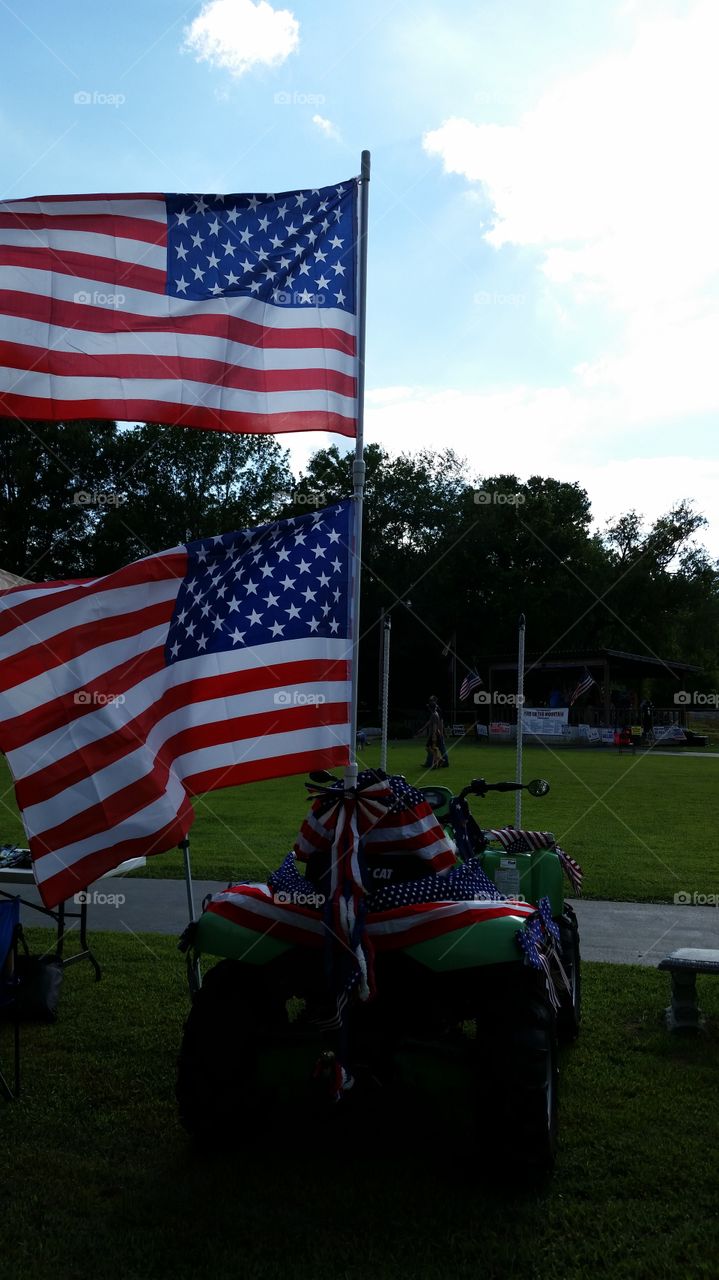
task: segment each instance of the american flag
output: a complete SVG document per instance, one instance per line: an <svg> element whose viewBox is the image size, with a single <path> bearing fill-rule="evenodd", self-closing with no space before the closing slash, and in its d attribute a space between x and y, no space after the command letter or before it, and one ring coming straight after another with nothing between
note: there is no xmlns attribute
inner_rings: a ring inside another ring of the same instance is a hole
<svg viewBox="0 0 719 1280"><path fill-rule="evenodd" d="M595 679L592 677L587 668L585 668L582 676L570 696L569 705L571 706L586 692L596 683Z"/></svg>
<svg viewBox="0 0 719 1280"><path fill-rule="evenodd" d="M482 685L483 682L476 670L473 669L468 671L462 683L460 690L460 701L466 700L475 689Z"/></svg>
<svg viewBox="0 0 719 1280"><path fill-rule="evenodd" d="M356 430L357 361L356 271L358 179L332 186L280 194L234 195L149 194L49 196L0 203L0 413L24 419L101 418L149 421L254 434L323 429L352 437Z"/></svg>
<svg viewBox="0 0 719 1280"><path fill-rule="evenodd" d="M175 846L186 834L194 816L189 796L217 788L346 763L349 757L350 647L350 539L352 503L344 502L325 510L246 531L200 540L142 560L100 579L23 586L0 593L0 749L7 754L43 900L54 906L130 856L158 853Z"/></svg>

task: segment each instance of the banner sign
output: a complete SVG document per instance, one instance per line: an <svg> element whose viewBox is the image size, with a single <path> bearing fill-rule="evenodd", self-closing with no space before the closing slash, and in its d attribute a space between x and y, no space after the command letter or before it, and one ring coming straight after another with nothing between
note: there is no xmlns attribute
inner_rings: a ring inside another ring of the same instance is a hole
<svg viewBox="0 0 719 1280"><path fill-rule="evenodd" d="M506 737L511 735L512 727L510 724L503 722L490 722L489 727L489 737L500 736Z"/></svg>
<svg viewBox="0 0 719 1280"><path fill-rule="evenodd" d="M547 736L561 736L564 728L568 723L568 708L531 708L525 707L523 713L523 724L525 733L536 734Z"/></svg>

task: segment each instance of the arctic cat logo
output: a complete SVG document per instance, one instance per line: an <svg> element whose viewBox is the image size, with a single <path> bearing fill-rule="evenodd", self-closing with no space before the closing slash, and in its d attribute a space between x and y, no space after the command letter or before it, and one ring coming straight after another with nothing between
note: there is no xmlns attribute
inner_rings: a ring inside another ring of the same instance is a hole
<svg viewBox="0 0 719 1280"><path fill-rule="evenodd" d="M387 880L392 878L393 874L393 870L390 868L375 868L373 871L373 878Z"/></svg>

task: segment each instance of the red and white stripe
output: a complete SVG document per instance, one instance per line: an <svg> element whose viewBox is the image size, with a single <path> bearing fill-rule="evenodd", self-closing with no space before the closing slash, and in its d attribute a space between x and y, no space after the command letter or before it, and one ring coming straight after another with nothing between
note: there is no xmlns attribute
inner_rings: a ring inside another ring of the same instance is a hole
<svg viewBox="0 0 719 1280"><path fill-rule="evenodd" d="M490 900L472 901L468 900L411 904L368 915L367 932L375 949L380 952L409 946L462 929L499 919L514 918L519 926L536 912L536 907L526 903ZM275 901L272 890L265 884L234 885L213 897L205 910L231 923L262 934L270 933L273 939L299 945L319 948L324 945L324 927L321 913L308 907Z"/></svg>
<svg viewBox="0 0 719 1280"><path fill-rule="evenodd" d="M310 313L240 296L188 301L166 295L167 221L163 195L46 197L0 203L0 412L22 418L51 419L95 417L152 421L210 429L262 433L323 429L353 436L356 428L356 318L338 308L314 309Z"/></svg>
<svg viewBox="0 0 719 1280"><path fill-rule="evenodd" d="M403 856L411 855L419 859L427 871L440 872L456 863L456 853L428 803L424 800L420 806L389 813L385 807L379 808L374 821L366 821L366 814L360 817L359 829L362 846L369 856L395 854ZM295 856L303 862L312 854L322 852L329 854L332 847L337 816L335 808L319 814L315 811L322 805L316 801L303 823L294 848Z"/></svg>
<svg viewBox="0 0 719 1280"><path fill-rule="evenodd" d="M188 559L181 547L135 563L107 577L86 581L22 586L0 593L0 747L7 755L43 901L53 907L128 857L163 852L185 836L194 817L189 797L215 788L346 763L349 738L350 674L346 640L312 639L279 641L237 651L165 664L164 645ZM289 687L315 694L313 700L275 706L273 692Z"/></svg>

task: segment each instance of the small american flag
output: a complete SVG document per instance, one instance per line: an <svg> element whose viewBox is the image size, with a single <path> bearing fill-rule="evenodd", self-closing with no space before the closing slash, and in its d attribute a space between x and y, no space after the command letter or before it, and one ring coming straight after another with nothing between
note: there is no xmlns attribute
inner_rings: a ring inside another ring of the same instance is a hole
<svg viewBox="0 0 719 1280"><path fill-rule="evenodd" d="M7 755L43 901L55 906L128 857L158 853L177 845L194 819L189 796L230 785L347 763L349 757L350 645L350 502L312 514L195 542L146 558L101 579L22 586L0 593L0 747Z"/></svg>
<svg viewBox="0 0 719 1280"><path fill-rule="evenodd" d="M355 435L357 382L356 315L357 179L320 189L260 195L151 194L48 196L0 203L0 414L29 419L99 418L150 421L210 429L256 433L319 430Z"/></svg>
<svg viewBox="0 0 719 1280"><path fill-rule="evenodd" d="M584 672L578 683L572 693L569 700L570 707L597 682L593 678L586 667Z"/></svg>
<svg viewBox="0 0 719 1280"><path fill-rule="evenodd" d="M476 670L473 669L468 671L462 683L460 690L460 700L465 701L475 689L482 685L483 682Z"/></svg>

